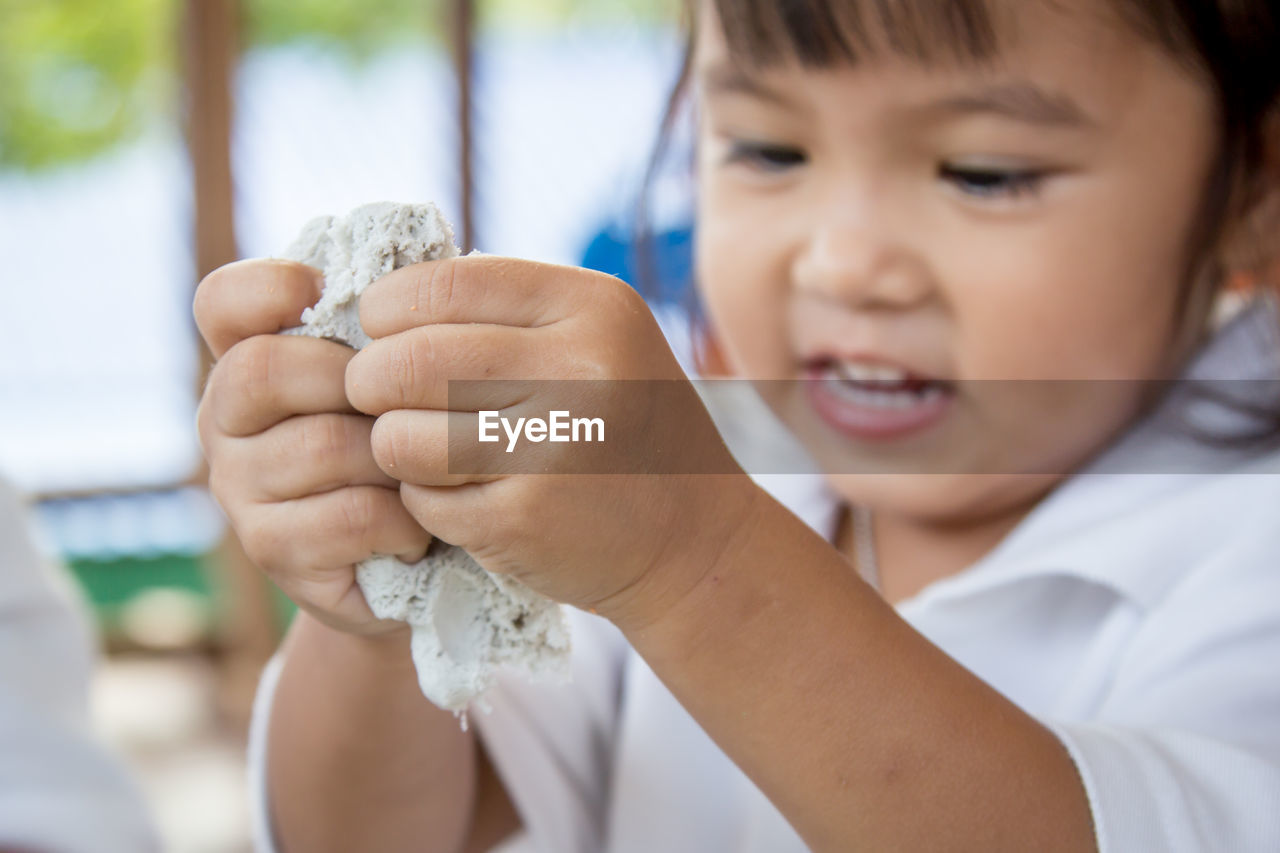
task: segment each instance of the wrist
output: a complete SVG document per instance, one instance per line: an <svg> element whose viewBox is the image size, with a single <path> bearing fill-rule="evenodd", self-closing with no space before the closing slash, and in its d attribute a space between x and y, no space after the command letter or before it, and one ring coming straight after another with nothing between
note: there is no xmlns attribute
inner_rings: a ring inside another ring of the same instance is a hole
<svg viewBox="0 0 1280 853"><path fill-rule="evenodd" d="M599 611L629 636L653 630L674 614L688 610L740 562L748 541L773 502L755 482L744 474L720 476L694 475L690 481L697 486L689 504L703 511L684 512L681 525L672 529L650 567L636 581L599 606Z"/></svg>
<svg viewBox="0 0 1280 853"><path fill-rule="evenodd" d="M305 643L313 645L337 665L348 665L372 672L384 672L391 675L406 673L417 679L410 651L411 629L406 623L377 623L357 630L332 625L322 618L300 608L286 644Z"/></svg>

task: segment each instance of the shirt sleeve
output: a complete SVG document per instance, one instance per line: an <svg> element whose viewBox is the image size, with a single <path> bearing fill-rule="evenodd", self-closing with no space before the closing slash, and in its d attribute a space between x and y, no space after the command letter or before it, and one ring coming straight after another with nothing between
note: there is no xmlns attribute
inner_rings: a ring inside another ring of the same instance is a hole
<svg viewBox="0 0 1280 853"><path fill-rule="evenodd" d="M277 653L266 665L260 677L251 715L247 746L247 766L249 805L253 849L261 853L276 853L266 782L267 733L271 708L284 659L282 654Z"/></svg>
<svg viewBox="0 0 1280 853"><path fill-rule="evenodd" d="M1156 849L1170 853L1209 853L1222 850L1263 853L1280 848L1280 766L1267 757L1223 741L1176 730L1145 730L1096 724L1071 723L1048 726L1060 737L1079 769L1094 818L1099 853Z"/></svg>
<svg viewBox="0 0 1280 853"><path fill-rule="evenodd" d="M122 764L92 737L88 720L88 686L94 663L94 644L81 601L61 566L42 557L30 539L23 506L0 482L0 847L75 853L93 851L138 853L158 849L158 841L138 790Z"/></svg>
<svg viewBox="0 0 1280 853"><path fill-rule="evenodd" d="M1118 669L1111 689L1093 720L1048 723L1075 761L1091 805L1100 853L1142 850L1193 853L1228 850L1244 852L1280 850L1280 682L1275 665L1280 659L1280 570L1280 538L1270 533L1251 542L1240 542L1180 583L1149 617Z"/></svg>
<svg viewBox="0 0 1280 853"><path fill-rule="evenodd" d="M566 853L597 851L602 847L608 780L615 737L622 664L627 646L620 632L606 620L566 606L572 646L571 663L572 680L564 685L529 682L517 673L503 672L483 698L490 710L472 709L468 715L523 821L523 829L494 848L493 853L525 853L533 850ZM271 704L284 660L279 654L269 662L261 677L251 720L248 744L248 765L254 849L263 853L275 853L266 784L267 733Z"/></svg>
<svg viewBox="0 0 1280 853"><path fill-rule="evenodd" d="M485 697L490 710L471 713L471 720L523 823L523 831L499 848L504 853L551 851L558 853L593 853L603 848L611 772L617 739L623 674L628 645L619 630L605 619L566 606L572 641L572 681L564 685L530 682L513 673L502 676Z"/></svg>

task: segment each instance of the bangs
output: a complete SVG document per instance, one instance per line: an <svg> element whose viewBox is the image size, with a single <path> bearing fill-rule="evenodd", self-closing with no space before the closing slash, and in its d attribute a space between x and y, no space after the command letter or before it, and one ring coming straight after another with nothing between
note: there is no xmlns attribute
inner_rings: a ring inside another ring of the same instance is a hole
<svg viewBox="0 0 1280 853"><path fill-rule="evenodd" d="M859 58L886 51L927 64L946 62L980 62L994 57L998 47L993 11L985 0L713 0L733 60L747 66L764 67L791 60L805 67L822 68L857 63Z"/></svg>

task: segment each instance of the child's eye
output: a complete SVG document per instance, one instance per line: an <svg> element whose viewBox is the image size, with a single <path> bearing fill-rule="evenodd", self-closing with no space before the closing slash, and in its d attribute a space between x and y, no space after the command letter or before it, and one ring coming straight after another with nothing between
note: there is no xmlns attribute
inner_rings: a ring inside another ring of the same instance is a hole
<svg viewBox="0 0 1280 853"><path fill-rule="evenodd" d="M766 171L781 171L803 164L806 160L806 154L798 149L789 147L741 140L736 140L730 143L729 148L724 157L724 164L740 163Z"/></svg>
<svg viewBox="0 0 1280 853"><path fill-rule="evenodd" d="M1008 197L1018 197L1024 195L1032 195L1039 190L1047 173L1043 171L989 167L972 167L944 164L939 167L939 177L949 182L966 194L983 198Z"/></svg>

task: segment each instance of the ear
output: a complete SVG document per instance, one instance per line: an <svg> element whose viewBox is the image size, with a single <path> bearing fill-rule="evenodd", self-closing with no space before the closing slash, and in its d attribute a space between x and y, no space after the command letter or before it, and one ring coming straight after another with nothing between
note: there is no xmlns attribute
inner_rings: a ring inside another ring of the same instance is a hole
<svg viewBox="0 0 1280 853"><path fill-rule="evenodd" d="M1275 105L1264 125L1262 158L1255 173L1243 176L1237 193L1238 203L1232 225L1224 236L1221 246L1221 258L1231 278L1249 286L1265 285L1280 286L1280 105Z"/></svg>

